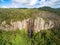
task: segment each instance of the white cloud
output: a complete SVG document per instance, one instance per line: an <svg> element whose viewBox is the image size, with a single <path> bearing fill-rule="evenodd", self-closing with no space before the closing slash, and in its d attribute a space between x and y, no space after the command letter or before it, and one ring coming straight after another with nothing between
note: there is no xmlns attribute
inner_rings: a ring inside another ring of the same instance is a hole
<svg viewBox="0 0 60 45"><path fill-rule="evenodd" d="M12 5L18 7L18 6L22 5L25 6L36 7L35 3L36 5L37 3L41 4L37 7L48 6L52 7L53 6L57 4L55 3L59 0L49 0L45 1L47 0L41 0L39 3L38 0L12 0ZM13 5L13 4L14 4L15 5Z"/></svg>
<svg viewBox="0 0 60 45"><path fill-rule="evenodd" d="M27 8L25 7L29 8L30 6L30 8L37 7L41 7L46 6L55 7L56 4L58 8L59 7L60 7L60 1L59 3L60 0L46 0L48 1L44 0L39 1L37 0L12 0L11 4L7 6L8 5L4 6L1 7L5 8L22 8L20 7L25 8L23 7ZM4 2L4 0L1 0L1 2ZM59 6L57 5L58 3L59 5ZM37 4L38 4L38 5L37 6Z"/></svg>
<svg viewBox="0 0 60 45"><path fill-rule="evenodd" d="M37 2L37 0L30 0L30 4L28 5L35 5Z"/></svg>
<svg viewBox="0 0 60 45"><path fill-rule="evenodd" d="M12 0L12 3L20 4L25 5L35 5L37 2L37 0Z"/></svg>
<svg viewBox="0 0 60 45"><path fill-rule="evenodd" d="M12 0L13 3L28 3L28 0Z"/></svg>
<svg viewBox="0 0 60 45"><path fill-rule="evenodd" d="M12 0L12 3L8 6L11 8L20 8L18 7L22 8L26 7L24 8L28 7L27 8L31 7L29 8L33 7L34 7L34 6L37 2L37 0Z"/></svg>
<svg viewBox="0 0 60 45"><path fill-rule="evenodd" d="M50 1L41 0L40 4L41 8L43 6L50 6L51 7L56 5L56 2L59 0L48 0Z"/></svg>
<svg viewBox="0 0 60 45"><path fill-rule="evenodd" d="M3 8L8 8L10 7L4 6L0 7Z"/></svg>

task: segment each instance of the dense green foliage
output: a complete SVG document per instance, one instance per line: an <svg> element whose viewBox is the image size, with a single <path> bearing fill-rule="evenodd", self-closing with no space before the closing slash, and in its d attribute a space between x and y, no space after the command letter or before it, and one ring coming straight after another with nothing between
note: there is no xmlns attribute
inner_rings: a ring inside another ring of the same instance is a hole
<svg viewBox="0 0 60 45"><path fill-rule="evenodd" d="M0 9L0 23L5 20L9 23L11 20L12 18L12 21L22 20L30 17L29 12L27 10L19 9ZM26 14L26 12L27 12L27 13Z"/></svg>
<svg viewBox="0 0 60 45"><path fill-rule="evenodd" d="M54 30L43 30L42 32L42 30L38 33L34 35L34 45L60 45L60 35L59 37L60 33L60 30L56 29Z"/></svg>
<svg viewBox="0 0 60 45"><path fill-rule="evenodd" d="M18 21L16 20L20 21L19 20L21 21L25 19L30 18L32 16L34 16L32 15L40 12L36 9L34 11L34 8L32 12L32 9L18 9L10 8L12 9L7 9L3 8L5 9L0 8L0 23L3 23L1 22L5 20L7 23L10 23L12 19L12 21Z"/></svg>
<svg viewBox="0 0 60 45"><path fill-rule="evenodd" d="M56 29L54 30L42 30L39 32L38 33L34 33L33 37L32 38L28 37L28 33L26 31L22 30L18 31L20 30L12 31L5 31L1 30L0 33L0 45L32 45L30 44L39 45L60 45L60 30L58 29L59 30Z"/></svg>
<svg viewBox="0 0 60 45"><path fill-rule="evenodd" d="M43 7L38 9L41 10L52 12L60 16L60 8L53 8L47 7Z"/></svg>
<svg viewBox="0 0 60 45"><path fill-rule="evenodd" d="M0 30L0 45L32 45L30 44L39 45L60 45L60 29L56 29L52 30L41 30L40 32L36 33L34 31L34 34L32 38L29 37L27 32L24 30L17 30L15 31L11 30L13 31L8 31ZM39 17L43 14L49 14L48 13L52 12L58 15L59 15L58 17L56 15L55 19L56 17L57 19L60 15L60 11L60 9L55 9L47 7L42 7L44 8L32 9L12 9L14 8L10 9L5 9L7 8L4 9L0 8L0 23L2 23L2 21L6 21L7 24L9 24L11 20L14 21L20 20L21 21L28 18L33 17L31 18L36 18L38 16ZM45 17L47 18L48 16L47 17L45 16L47 15L43 16ZM51 19L53 19L52 17ZM42 12L43 12L44 13L42 13ZM59 18L59 19L60 19L60 18Z"/></svg>
<svg viewBox="0 0 60 45"><path fill-rule="evenodd" d="M35 9L37 8L31 9L25 9L15 8L17 9L13 8L8 9L10 8L0 8L0 23L3 23L1 22L5 20L7 23L8 24L12 21L10 20L15 21L19 20L22 21L23 20L31 17L36 18L37 16L40 17L42 17L40 16L45 14L47 18L48 18L46 14L48 14L48 15L53 12L54 13L58 14L57 15L60 15L60 9L56 9L45 7L41 8L39 8ZM56 16L57 19L59 17L60 18L59 16L58 17ZM55 14L52 14L52 16L53 15ZM45 17L44 16L44 18L45 18ZM51 17L51 19L52 19L52 18Z"/></svg>
<svg viewBox="0 0 60 45"><path fill-rule="evenodd" d="M0 45L31 45L31 41L29 37L27 36L27 32L23 30L19 31L20 30L12 31L5 31L1 30L0 33Z"/></svg>

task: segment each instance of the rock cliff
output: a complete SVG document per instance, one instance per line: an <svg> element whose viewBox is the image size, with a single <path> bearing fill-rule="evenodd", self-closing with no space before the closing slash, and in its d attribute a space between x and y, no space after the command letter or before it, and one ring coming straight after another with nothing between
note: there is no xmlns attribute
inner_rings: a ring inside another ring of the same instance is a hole
<svg viewBox="0 0 60 45"><path fill-rule="evenodd" d="M40 30L47 30L47 29L58 28L60 27L60 16L57 15L53 13L46 11L33 10L32 12L31 10L22 10L22 9L20 10L20 9L15 10L15 9L5 9L5 10L4 9L3 10L0 10L0 29L2 29L2 30L7 30L8 31L8 30L17 30L18 28L20 31L21 29L25 29L25 30L35 30L36 32L39 32ZM9 24L7 24L8 22ZM28 11L26 12L26 11ZM27 13L27 12L29 12ZM3 12L4 11L4 12ZM22 11L22 12L21 11ZM14 20L14 21L13 21ZM16 21L15 20L16 20ZM22 21L21 21L22 20Z"/></svg>
<svg viewBox="0 0 60 45"><path fill-rule="evenodd" d="M34 24L32 19L24 19L23 21L19 21L13 22L11 20L10 25L6 24L6 20L5 22L4 20L0 26L0 29L7 30L7 31L10 30L14 30L19 29L19 30L23 29L28 30L29 26L31 30L32 27L34 31L35 30L37 32L39 32L41 30L45 30L50 29L56 27L54 28L58 28L60 26L58 21L48 20L43 19L45 18L41 18L37 17L39 18L34 19ZM31 22L31 20L32 20L32 21ZM33 27L33 25L34 25L34 26Z"/></svg>

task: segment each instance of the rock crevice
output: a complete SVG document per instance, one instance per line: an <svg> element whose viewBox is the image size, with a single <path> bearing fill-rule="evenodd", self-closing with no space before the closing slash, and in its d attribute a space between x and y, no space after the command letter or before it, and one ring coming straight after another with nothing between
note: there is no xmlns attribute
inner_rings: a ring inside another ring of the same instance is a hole
<svg viewBox="0 0 60 45"><path fill-rule="evenodd" d="M13 22L11 21L10 23L11 25L6 24L6 21L3 21L1 25L0 23L0 29L7 30L15 30L17 29L22 30L20 29L31 30L29 29L34 30L36 30L34 31L39 32L41 30L45 30L50 29L56 27L56 28L60 26L58 21L46 20L42 18L38 18L32 19L33 18L29 19L25 19L22 21L17 21ZM33 22L33 20L34 20L34 21Z"/></svg>

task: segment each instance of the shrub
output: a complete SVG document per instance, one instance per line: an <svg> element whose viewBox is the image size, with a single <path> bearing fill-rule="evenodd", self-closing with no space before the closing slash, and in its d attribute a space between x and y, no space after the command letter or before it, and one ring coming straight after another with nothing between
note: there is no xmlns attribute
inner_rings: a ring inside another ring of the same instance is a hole
<svg viewBox="0 0 60 45"><path fill-rule="evenodd" d="M27 33L23 30L10 31L2 31L1 29L0 34L0 45L31 45L31 43L29 42L31 42L28 36L27 37Z"/></svg>
<svg viewBox="0 0 60 45"><path fill-rule="evenodd" d="M60 45L60 38L59 34L60 36L60 31L58 30L41 30L41 31L35 34L34 37L34 45Z"/></svg>

